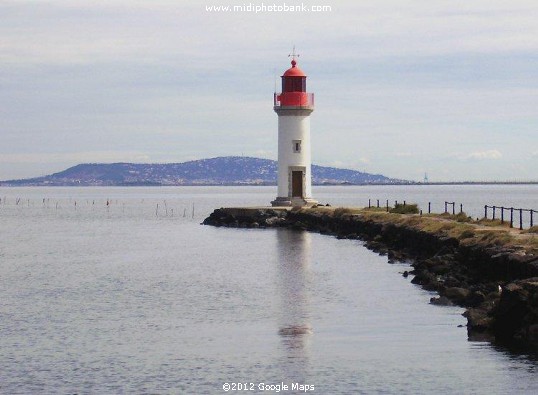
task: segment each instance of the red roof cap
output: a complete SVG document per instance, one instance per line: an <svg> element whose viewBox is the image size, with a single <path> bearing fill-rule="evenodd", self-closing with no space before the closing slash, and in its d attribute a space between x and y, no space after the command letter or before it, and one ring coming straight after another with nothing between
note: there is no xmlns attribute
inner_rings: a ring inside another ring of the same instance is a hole
<svg viewBox="0 0 538 395"><path fill-rule="evenodd" d="M306 74L299 68L296 65L297 61L293 60L291 62L292 67L285 71L283 75L283 77L306 77Z"/></svg>

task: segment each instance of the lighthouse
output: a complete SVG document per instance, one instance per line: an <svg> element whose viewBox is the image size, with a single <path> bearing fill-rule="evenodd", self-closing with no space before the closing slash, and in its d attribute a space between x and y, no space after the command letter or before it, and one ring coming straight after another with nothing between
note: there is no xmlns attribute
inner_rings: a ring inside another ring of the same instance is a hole
<svg viewBox="0 0 538 395"><path fill-rule="evenodd" d="M310 116L314 109L314 94L306 92L306 75L297 65L295 50L292 55L291 67L281 76L282 84L282 93L274 93L274 110L278 116L278 190L276 199L271 202L272 206L291 206L296 207L311 206L317 203L312 197L311 178L311 151L310 128Z"/></svg>

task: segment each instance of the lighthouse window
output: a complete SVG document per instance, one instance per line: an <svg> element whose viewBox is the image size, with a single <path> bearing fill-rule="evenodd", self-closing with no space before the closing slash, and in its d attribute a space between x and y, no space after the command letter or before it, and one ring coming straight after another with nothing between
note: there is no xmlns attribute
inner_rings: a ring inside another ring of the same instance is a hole
<svg viewBox="0 0 538 395"><path fill-rule="evenodd" d="M301 140L293 140L293 152L296 153L300 153L301 151Z"/></svg>
<svg viewBox="0 0 538 395"><path fill-rule="evenodd" d="M282 77L282 91L285 92L306 92L306 77Z"/></svg>

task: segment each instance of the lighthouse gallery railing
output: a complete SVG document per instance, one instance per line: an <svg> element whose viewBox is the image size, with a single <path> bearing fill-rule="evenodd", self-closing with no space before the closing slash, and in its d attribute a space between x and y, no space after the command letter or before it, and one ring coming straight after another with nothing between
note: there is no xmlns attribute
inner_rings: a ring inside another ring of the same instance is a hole
<svg viewBox="0 0 538 395"><path fill-rule="evenodd" d="M300 92L287 92L283 93L274 93L274 107L307 107L309 108L314 107L314 93Z"/></svg>

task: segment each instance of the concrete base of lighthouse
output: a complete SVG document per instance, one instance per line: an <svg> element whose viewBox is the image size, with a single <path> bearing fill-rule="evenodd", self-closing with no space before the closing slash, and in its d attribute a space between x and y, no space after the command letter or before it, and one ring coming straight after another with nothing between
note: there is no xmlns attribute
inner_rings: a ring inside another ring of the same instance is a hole
<svg viewBox="0 0 538 395"><path fill-rule="evenodd" d="M273 207L311 207L319 203L316 200L311 198L291 197L278 197L273 201L270 202Z"/></svg>

